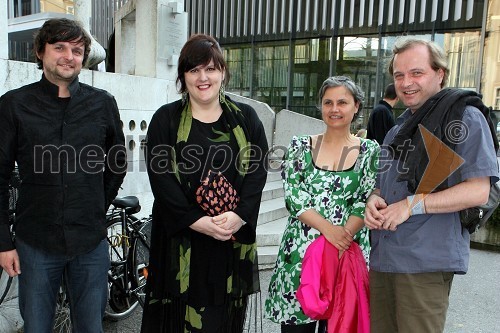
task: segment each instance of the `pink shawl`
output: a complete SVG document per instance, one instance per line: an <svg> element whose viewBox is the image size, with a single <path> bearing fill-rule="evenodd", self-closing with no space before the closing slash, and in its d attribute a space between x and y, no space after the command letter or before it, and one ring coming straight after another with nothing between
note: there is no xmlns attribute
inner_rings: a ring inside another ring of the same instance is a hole
<svg viewBox="0 0 500 333"><path fill-rule="evenodd" d="M321 235L309 245L303 260L300 285L297 291L296 296L302 307L304 313L311 318L317 320L324 319L328 320L327 329L328 333L370 333L369 304L369 284L367 267L358 243L353 242L347 251L346 250L339 261L338 256L338 250Z"/></svg>

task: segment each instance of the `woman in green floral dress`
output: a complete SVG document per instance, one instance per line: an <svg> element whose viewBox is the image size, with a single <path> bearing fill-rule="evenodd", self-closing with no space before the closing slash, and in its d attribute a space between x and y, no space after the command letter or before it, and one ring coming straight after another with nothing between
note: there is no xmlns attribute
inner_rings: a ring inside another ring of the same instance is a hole
<svg viewBox="0 0 500 333"><path fill-rule="evenodd" d="M379 147L376 142L350 135L350 125L361 108L364 95L360 88L349 78L341 76L327 78L319 90L319 99L322 116L327 128L322 135L293 137L282 165L286 206L290 214L282 239L280 248L269 287L269 295L265 305L266 317L281 325L281 332L315 332L316 322L304 314L296 297L296 292L299 286L302 261L307 247L321 234L338 249L340 257L353 241L359 244L367 262L370 250L368 229L363 224L365 202L374 187L378 161ZM324 330L323 325L319 325L318 331Z"/></svg>

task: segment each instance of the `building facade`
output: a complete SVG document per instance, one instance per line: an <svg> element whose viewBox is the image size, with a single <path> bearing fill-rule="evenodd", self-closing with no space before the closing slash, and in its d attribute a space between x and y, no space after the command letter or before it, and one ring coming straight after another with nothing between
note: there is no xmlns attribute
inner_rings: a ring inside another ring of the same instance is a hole
<svg viewBox="0 0 500 333"><path fill-rule="evenodd" d="M465 0L342 0L324 1L316 0L187 0L185 9L190 15L190 33L207 33L216 37L223 48L232 76L228 90L269 104L276 111L287 109L319 118L317 95L321 83L330 75L349 75L365 90L364 115L354 127L363 127L369 112L382 96L384 87L393 80L387 72L387 66L395 40L402 35L412 35L435 41L445 49L451 69L449 86L475 90L483 94L487 104L500 108L499 65L499 1ZM496 67L496 79L489 76ZM403 105L397 105L401 111Z"/></svg>
<svg viewBox="0 0 500 333"><path fill-rule="evenodd" d="M90 24L90 32L100 44L107 48L109 38L113 31L114 19L114 13L128 0L22 0L7 0L9 27L9 59L24 61L35 61L32 50L33 46L32 42L33 34L47 19L55 17L70 17L74 14L76 1L91 1L92 5L92 17L89 18Z"/></svg>
<svg viewBox="0 0 500 333"><path fill-rule="evenodd" d="M451 69L449 86L474 90L483 94L485 103L500 111L500 20L500 1L490 0L251 0L184 0L184 7L189 17L189 33L207 33L216 37L223 48L232 77L227 91L267 103L276 111L287 109L319 118L317 94L320 85L329 75L349 75L361 86L366 94L363 113L355 127L363 127L372 108L382 96L384 87L393 80L386 71L394 42L400 36L413 35L435 41L446 50ZM10 29L31 20L40 20L39 27L48 14L72 15L76 1L92 1L91 34L106 48L113 29L114 14L127 0L7 0L9 19L9 59L34 62L31 41L36 24L30 28ZM397 105L398 112L402 110L402 105Z"/></svg>

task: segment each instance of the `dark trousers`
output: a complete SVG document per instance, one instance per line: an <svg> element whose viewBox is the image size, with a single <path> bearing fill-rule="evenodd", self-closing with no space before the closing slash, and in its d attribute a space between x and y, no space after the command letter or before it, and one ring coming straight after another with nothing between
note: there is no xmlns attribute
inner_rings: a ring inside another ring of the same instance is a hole
<svg viewBox="0 0 500 333"><path fill-rule="evenodd" d="M237 300L233 300L229 305L214 305L199 307L192 307L188 305L179 297L163 300L153 299L147 294L143 315L141 330L142 333L183 333L187 332L194 333L240 333L244 331L245 320L248 298Z"/></svg>
<svg viewBox="0 0 500 333"><path fill-rule="evenodd" d="M108 241L104 240L93 250L88 253L72 257L64 255L52 255L32 247L17 239L16 245L22 272L19 276L19 301L21 314L24 320L24 333L52 333L58 291L60 286L63 274L65 274L67 290L69 298L73 333L96 333L103 332L102 325L102 320L107 301L108 292L107 273L110 266Z"/></svg>
<svg viewBox="0 0 500 333"><path fill-rule="evenodd" d="M281 333L315 333L316 325L317 322L313 322L311 323L299 325L281 325ZM325 333L326 331L326 321L319 321L317 333Z"/></svg>

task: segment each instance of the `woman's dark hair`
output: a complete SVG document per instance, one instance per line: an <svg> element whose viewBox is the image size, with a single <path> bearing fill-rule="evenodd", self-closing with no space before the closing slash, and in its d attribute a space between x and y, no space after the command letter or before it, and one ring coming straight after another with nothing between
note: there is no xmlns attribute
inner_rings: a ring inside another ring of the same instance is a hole
<svg viewBox="0 0 500 333"><path fill-rule="evenodd" d="M84 66L90 52L90 47L91 41L90 37L79 22L63 18L59 19L51 19L47 20L35 35L34 40L34 49L36 60L37 58L38 69L43 69L43 65L42 60L38 58L37 54L44 53L46 44L53 44L59 42L83 42L85 47L84 52L83 64Z"/></svg>
<svg viewBox="0 0 500 333"><path fill-rule="evenodd" d="M178 65L178 73L176 81L180 93L187 91L184 74L190 70L200 65L207 65L213 60L215 68L226 73L224 75L223 85L225 85L229 82L230 74L227 68L225 60L224 60L222 51L217 41L211 36L203 34L193 34L184 45L180 53Z"/></svg>

